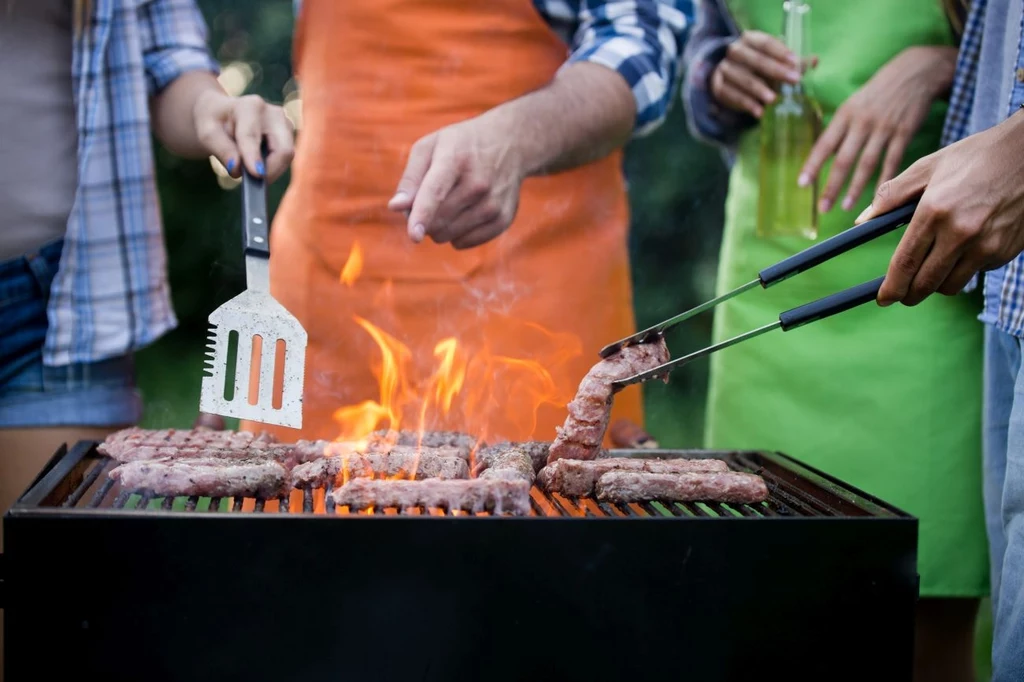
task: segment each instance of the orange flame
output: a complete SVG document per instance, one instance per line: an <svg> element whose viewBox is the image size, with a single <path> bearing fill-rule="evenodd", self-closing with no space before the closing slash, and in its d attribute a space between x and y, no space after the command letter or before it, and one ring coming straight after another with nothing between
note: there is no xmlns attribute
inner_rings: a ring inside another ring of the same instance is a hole
<svg viewBox="0 0 1024 682"><path fill-rule="evenodd" d="M563 368L568 360L580 354L579 339L572 335L551 333L539 325L507 318L502 321L502 328L514 329L518 338L526 338L543 351L544 361L513 357L493 352L487 340L474 346L452 337L444 338L434 346L434 364L429 376L417 381L411 350L405 344L365 319L355 315L354 319L373 339L380 351L380 363L373 369L379 385L379 399L342 407L335 411L334 418L339 426L338 440L364 442L377 430L414 430L421 434L433 429L463 431L483 440L489 437L523 439L532 436L537 426L537 411L546 404L561 409L571 398L576 386L570 381L557 382L549 368ZM398 474L392 478L415 478L417 461L409 470Z"/></svg>
<svg viewBox="0 0 1024 682"><path fill-rule="evenodd" d="M340 282L350 287L354 284L362 272L363 264L363 258L361 246L357 240L353 245L349 257L344 265L340 274Z"/></svg>

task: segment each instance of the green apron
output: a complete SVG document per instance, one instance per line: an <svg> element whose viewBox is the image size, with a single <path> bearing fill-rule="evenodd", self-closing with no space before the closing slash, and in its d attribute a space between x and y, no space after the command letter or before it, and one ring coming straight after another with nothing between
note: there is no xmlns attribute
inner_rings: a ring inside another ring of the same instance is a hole
<svg viewBox="0 0 1024 682"><path fill-rule="evenodd" d="M977 296L935 296L915 308L867 305L789 332L775 331L712 356L706 439L709 448L767 449L786 453L905 510L919 519L919 569L922 596L984 596L988 589L987 555L981 493L982 325L975 319L980 306ZM902 49L911 45L952 45L952 35L938 0L819 0L812 3L811 52L820 56L819 67L808 76L808 86L822 107L826 125L838 106ZM714 325L715 342L773 321L778 313L883 274L903 229L768 290L755 289L716 308ZM731 176L717 289L721 293L751 280L763 268L811 244L800 240L764 241L755 236L758 189L758 130L744 134ZM779 34L782 24L782 0L727 0L739 27ZM904 166L937 149L946 104L937 102L904 156ZM870 201L877 177L850 213L837 208L820 217L819 241L847 228Z"/></svg>

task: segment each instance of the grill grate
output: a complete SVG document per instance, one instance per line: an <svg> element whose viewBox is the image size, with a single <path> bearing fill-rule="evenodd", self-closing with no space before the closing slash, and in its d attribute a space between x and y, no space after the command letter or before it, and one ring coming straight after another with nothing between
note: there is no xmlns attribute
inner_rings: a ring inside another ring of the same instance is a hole
<svg viewBox="0 0 1024 682"><path fill-rule="evenodd" d="M786 458L762 453L716 453L661 450L615 451L616 456L659 456L666 457L711 456L725 460L733 470L756 473L764 477L771 494L766 502L754 505L718 503L653 501L640 503L618 504L587 498L574 499L547 493L535 487L531 490L531 517L773 518L779 517L896 516L900 513L875 503L858 492L841 487L825 477ZM97 453L92 445L38 505L44 507L59 507L66 510L124 510L150 512L257 513L383 516L401 515L468 516L473 513L456 510L413 508L377 508L356 512L334 505L330 489L295 490L288 496L271 499L238 498L160 497L149 491L126 490L106 475L118 463ZM490 516L489 512L479 512L476 516Z"/></svg>

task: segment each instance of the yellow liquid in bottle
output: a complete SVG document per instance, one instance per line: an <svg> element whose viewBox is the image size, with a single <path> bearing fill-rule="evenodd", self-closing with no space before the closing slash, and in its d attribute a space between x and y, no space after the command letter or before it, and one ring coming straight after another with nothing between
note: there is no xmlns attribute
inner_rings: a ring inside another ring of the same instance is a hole
<svg viewBox="0 0 1024 682"><path fill-rule="evenodd" d="M807 187L798 187L799 174L817 138L820 127L820 119L813 101L801 90L787 85L774 104L766 108L760 126L759 196L757 230L758 237L797 237L814 241L818 236L817 183L813 182Z"/></svg>

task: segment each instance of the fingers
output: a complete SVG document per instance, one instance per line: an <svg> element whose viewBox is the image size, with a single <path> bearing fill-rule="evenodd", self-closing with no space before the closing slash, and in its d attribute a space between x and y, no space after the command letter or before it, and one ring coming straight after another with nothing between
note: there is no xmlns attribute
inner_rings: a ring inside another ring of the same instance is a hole
<svg viewBox="0 0 1024 682"><path fill-rule="evenodd" d="M903 156L911 138L910 134L898 131L894 137L890 140L879 178L879 184L885 183L895 177L903 158Z"/></svg>
<svg viewBox="0 0 1024 682"><path fill-rule="evenodd" d="M784 43L772 35L759 31L745 31L737 43L751 46L758 52L775 60L789 65L794 68L799 66L796 56L786 47Z"/></svg>
<svg viewBox="0 0 1024 682"><path fill-rule="evenodd" d="M257 177L262 177L267 173L262 157L260 148L263 137L263 120L266 104L263 99L257 96L249 95L238 99L234 106L235 134L235 142L238 147L242 161L249 173Z"/></svg>
<svg viewBox="0 0 1024 682"><path fill-rule="evenodd" d="M763 112L763 105L773 102L776 96L773 90L763 81L748 70L730 61L722 61L716 70L721 76L725 84L729 85L733 90L738 91L740 100L754 100L753 108L746 101L744 108L756 111L755 115L759 117Z"/></svg>
<svg viewBox="0 0 1024 682"><path fill-rule="evenodd" d="M838 195L850 172L857 160L864 145L867 135L866 131L862 126L854 125L848 131L836 154L824 189L819 204L819 209L822 213L826 213L832 208Z"/></svg>
<svg viewBox="0 0 1024 682"><path fill-rule="evenodd" d="M887 142L887 136L884 132L876 130L869 139L862 152L842 205L843 210L850 211L859 198L878 165Z"/></svg>
<svg viewBox="0 0 1024 682"><path fill-rule="evenodd" d="M797 59L779 42L783 53L767 53L747 41L741 40L731 44L727 50L728 59L724 60L722 64L728 63L742 66L752 75L759 76L770 81L796 83L801 79L800 65ZM765 88L770 89L766 84Z"/></svg>
<svg viewBox="0 0 1024 682"><path fill-rule="evenodd" d="M214 156L220 161L232 176L237 177L240 167L239 159L240 154L230 132L230 119L231 111L230 107L217 108L205 107L195 111L196 134L199 141Z"/></svg>
<svg viewBox="0 0 1024 682"><path fill-rule="evenodd" d="M419 187L412 191L414 196L408 219L409 237L417 243L437 228L436 217L438 210L458 180L458 172L452 152L442 152L434 155Z"/></svg>
<svg viewBox="0 0 1024 682"><path fill-rule="evenodd" d="M437 134L431 134L417 141L410 150L410 154L405 169L396 189L396 193L388 203L389 210L400 212L409 212L413 205L414 198L430 167L437 139Z"/></svg>
<svg viewBox="0 0 1024 682"><path fill-rule="evenodd" d="M503 222L502 211L492 197L485 195L467 206L451 220L443 222L439 221L437 228L431 231L431 239L437 243L446 243L451 241L454 245L462 240L470 233L490 224L499 224ZM498 232L504 231L503 225Z"/></svg>
<svg viewBox="0 0 1024 682"><path fill-rule="evenodd" d="M809 185L816 179L827 159L833 155L845 136L849 123L848 118L841 113L837 113L826 129L819 137L812 148L798 178L798 185L803 188Z"/></svg>
<svg viewBox="0 0 1024 682"><path fill-rule="evenodd" d="M502 234L507 226L498 221L491 221L478 226L452 241L453 247L459 250L469 249L480 245Z"/></svg>
<svg viewBox="0 0 1024 682"><path fill-rule="evenodd" d="M915 214L907 228L892 257L877 299L880 306L887 306L904 299L934 243L934 232L928 220L922 215Z"/></svg>
<svg viewBox="0 0 1024 682"><path fill-rule="evenodd" d="M731 84L725 81L719 72L718 68L713 78L713 92L717 100L723 105L731 109L748 113L756 118L760 119L764 112L764 106L757 99Z"/></svg>
<svg viewBox="0 0 1024 682"><path fill-rule="evenodd" d="M873 201L855 220L856 225L895 209L920 196L924 191L931 177L933 169L939 157L935 154L921 158L900 175L880 185Z"/></svg>
<svg viewBox="0 0 1024 682"><path fill-rule="evenodd" d="M294 156L294 128L281 107L273 106L267 106L264 111L263 118L263 135L267 142L268 154L265 162L267 181L272 182L282 175L287 169Z"/></svg>
<svg viewBox="0 0 1024 682"><path fill-rule="evenodd" d="M942 285L938 287L939 293L949 296L953 296L959 294L969 282L971 278L979 272L982 268L981 264L963 255L953 268Z"/></svg>
<svg viewBox="0 0 1024 682"><path fill-rule="evenodd" d="M911 282L907 293L902 299L902 303L908 306L915 306L937 290L947 279L960 259L962 248L951 249L940 239L935 242L918 271Z"/></svg>

